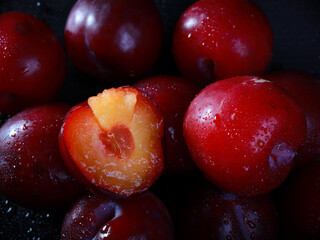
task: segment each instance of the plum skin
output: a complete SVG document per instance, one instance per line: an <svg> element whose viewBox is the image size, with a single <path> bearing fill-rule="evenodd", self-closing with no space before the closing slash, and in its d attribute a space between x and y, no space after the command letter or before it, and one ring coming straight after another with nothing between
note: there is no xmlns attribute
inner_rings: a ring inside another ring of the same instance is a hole
<svg viewBox="0 0 320 240"><path fill-rule="evenodd" d="M293 166L293 159L305 136L306 130L306 124L305 117L301 109L292 97L284 90L275 84L267 80L251 76L242 76L222 80L211 84L202 90L191 103L187 111L184 121L184 136L193 160L204 174L206 178L226 191L242 195L254 195L267 193L281 184L287 177Z"/></svg>
<svg viewBox="0 0 320 240"><path fill-rule="evenodd" d="M294 164L294 168L302 167L312 162L316 161L320 154L320 81L308 73L303 71L295 70L285 70L271 73L264 76L264 78L274 82L282 87L290 93L301 107L303 111L306 118L307 128L306 138L299 149L295 158Z"/></svg>
<svg viewBox="0 0 320 240"><path fill-rule="evenodd" d="M224 192L208 182L201 180L192 186L185 197L186 201L179 208L176 214L176 230L177 239L186 240L198 239L207 240L216 239L214 240L235 239L278 239L279 232L278 219L278 213L272 199L267 195L261 195L253 197L239 196L229 193Z"/></svg>
<svg viewBox="0 0 320 240"><path fill-rule="evenodd" d="M293 172L280 190L279 209L283 239L293 240L298 239L320 239L320 231L319 227L320 221L320 208L319 204L320 198L320 162L313 162L301 168L297 169Z"/></svg>
<svg viewBox="0 0 320 240"><path fill-rule="evenodd" d="M34 207L52 207L61 206L69 203L83 191L83 187L75 179L70 173L65 165L60 152L58 137L63 120L65 115L69 109L68 104L56 104L43 105L26 109L9 119L0 129L0 183L0 192L8 198L22 205Z"/></svg>
<svg viewBox="0 0 320 240"><path fill-rule="evenodd" d="M15 12L11 12L0 15L0 27L1 31L0 36L0 68L0 112L10 114L14 114L30 106L46 103L55 98L58 94L64 81L66 73L66 59L64 51L56 36L52 31L45 23L33 16L25 13Z"/></svg>
<svg viewBox="0 0 320 240"><path fill-rule="evenodd" d="M128 239L173 240L174 238L172 222L171 218L163 203L154 195L150 192L146 192L138 195L123 199L114 199L110 197L98 195L85 195L75 202L68 212L63 223L61 233L61 240L70 240L82 238L89 239L114 239L123 240Z"/></svg>
<svg viewBox="0 0 320 240"><path fill-rule="evenodd" d="M156 8L150 0L138 0L134 1L122 0L101 0L97 1L83 0L79 0L73 7L69 14L65 28L65 41L68 54L73 63L81 70L90 75L104 80L116 84L132 81L145 75L150 71L158 57L161 48L162 40L162 23L160 14Z"/></svg>
<svg viewBox="0 0 320 240"><path fill-rule="evenodd" d="M241 75L262 75L266 70L271 60L273 49L273 35L272 30L267 18L259 7L251 1L247 0L232 0L228 1L220 0L207 0L205 1L197 1L188 8L181 16L175 28L174 32L172 49L176 63L181 73L186 77L192 80L208 84L214 81Z"/></svg>
<svg viewBox="0 0 320 240"><path fill-rule="evenodd" d="M166 164L165 169L165 173L169 174L173 174L190 172L195 169L194 164L190 157L187 146L186 146L183 135L183 127L182 129L184 115L191 101L202 88L198 85L183 78L169 75L161 75L159 76L155 76L144 79L137 82L132 86L143 91L153 98L153 99L159 107L164 116L164 126L165 134L163 146Z"/></svg>

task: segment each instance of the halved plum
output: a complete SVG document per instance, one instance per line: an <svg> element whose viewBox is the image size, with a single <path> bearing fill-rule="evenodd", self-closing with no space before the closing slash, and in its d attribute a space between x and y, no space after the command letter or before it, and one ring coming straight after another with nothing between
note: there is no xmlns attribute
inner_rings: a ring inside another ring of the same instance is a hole
<svg viewBox="0 0 320 240"><path fill-rule="evenodd" d="M121 87L107 90L95 97L90 97L87 104L82 103L70 110L64 122L60 135L60 146L66 162L70 169L78 178L82 182L93 191L97 191L110 192L124 196L127 196L147 190L160 175L164 167L164 161L161 140L163 136L163 118L161 113L151 98L141 91L128 87Z"/></svg>

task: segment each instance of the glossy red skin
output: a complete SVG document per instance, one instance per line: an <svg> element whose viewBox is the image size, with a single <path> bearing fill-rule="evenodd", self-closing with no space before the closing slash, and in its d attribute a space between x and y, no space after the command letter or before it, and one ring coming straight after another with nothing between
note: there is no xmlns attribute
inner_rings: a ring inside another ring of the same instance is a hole
<svg viewBox="0 0 320 240"><path fill-rule="evenodd" d="M174 240L173 228L171 219L163 203L154 195L150 191L130 198L116 200L109 197L105 197L93 195L86 195L79 199L71 208L68 212L62 225L61 240L75 240L82 239L89 240L94 239L123 240L132 239L165 240Z"/></svg>
<svg viewBox="0 0 320 240"><path fill-rule="evenodd" d="M134 1L126 0L100 0L96 1L86 0L79 0L73 7L68 17L65 28L65 41L68 54L74 64L81 70L95 77L111 82L116 83L120 81L131 81L147 74L153 66L160 52L162 41L162 24L159 12L150 0L138 0Z"/></svg>
<svg viewBox="0 0 320 240"><path fill-rule="evenodd" d="M85 186L92 192L96 194L109 196L115 198L123 198L128 196L124 194L120 194L107 189L105 189L93 183L91 179L85 175L87 173L82 172L78 165L76 156L72 156L69 151L65 140L65 125L72 121L76 121L76 117L72 117L73 113L79 114L87 114L88 108L92 113L92 111L87 101L78 104L71 108L65 117L64 122L61 128L59 136L59 142L60 150L66 165L70 171L77 179L80 182ZM149 180L146 188L142 191L134 193L135 194L145 191L152 185L162 173L163 169L151 169L148 171L153 171L154 178ZM153 103L155 108L157 108L156 104L154 103L152 98L146 94L142 92L145 101Z"/></svg>
<svg viewBox="0 0 320 240"><path fill-rule="evenodd" d="M288 91L294 98L298 103L302 109L306 117L307 129L306 137L299 150L295 159L294 167L301 167L311 162L315 161L319 158L320 154L320 81L312 76L306 72L295 70L286 70L268 74L263 77L276 83Z"/></svg>
<svg viewBox="0 0 320 240"><path fill-rule="evenodd" d="M172 49L174 54L177 66L183 75L195 81L200 81L206 83L210 83L217 80L243 75L262 75L267 68L271 60L273 49L273 34L269 23L262 10L251 1L247 0L208 0L204 1L197 1L186 10L180 18L175 28L173 39L173 45Z"/></svg>
<svg viewBox="0 0 320 240"><path fill-rule="evenodd" d="M58 93L65 78L66 72L66 61L64 51L56 36L45 23L31 15L17 12L13 12L0 15L0 108L0 112L13 114L29 106L47 102L53 99Z"/></svg>
<svg viewBox="0 0 320 240"><path fill-rule="evenodd" d="M269 196L263 195L252 197L239 196L229 193L223 192L212 185L202 183L195 186L189 193L186 201L179 210L180 215L177 221L177 240L192 240L196 239L207 240L244 239L259 239L261 240L278 239L278 215L273 202Z"/></svg>
<svg viewBox="0 0 320 240"><path fill-rule="evenodd" d="M279 211L284 235L284 239L288 239L292 240L297 239L320 239L320 204L319 206L320 198L320 162L316 162L308 165L304 168L299 169L290 176L284 187L280 201Z"/></svg>
<svg viewBox="0 0 320 240"><path fill-rule="evenodd" d="M166 163L166 167L165 172L171 174L188 172L194 169L194 164L190 157L187 146L186 146L183 135L183 119L186 111L191 101L201 89L201 87L191 82L189 82L182 78L178 77L162 75L148 78L137 82L133 86L143 91L152 97L162 112L164 117L164 128L165 132L164 145L164 151Z"/></svg>
<svg viewBox="0 0 320 240"><path fill-rule="evenodd" d="M83 188L68 171L61 156L59 149L58 136L65 115L69 109L69 106L65 104L49 104L27 109L14 116L3 125L0 130L0 192L6 197L24 205L35 207L54 207L63 205L71 202L81 192Z"/></svg>
<svg viewBox="0 0 320 240"><path fill-rule="evenodd" d="M255 77L243 76L219 81L208 86L199 93L189 106L184 121L184 135L193 160L208 179L226 191L242 195L254 195L267 193L278 186L285 180L292 168L294 155L304 139L306 131L306 124L304 115L301 109L295 101L287 92L270 81Z"/></svg>

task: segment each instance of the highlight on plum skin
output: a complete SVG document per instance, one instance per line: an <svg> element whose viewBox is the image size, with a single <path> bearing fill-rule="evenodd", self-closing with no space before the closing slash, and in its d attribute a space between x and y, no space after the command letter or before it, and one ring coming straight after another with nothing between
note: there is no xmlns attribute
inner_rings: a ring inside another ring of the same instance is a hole
<svg viewBox="0 0 320 240"><path fill-rule="evenodd" d="M174 235L172 221L170 216L164 204L153 194L147 191L141 194L122 199L114 199L107 196L95 195L89 194L82 197L77 201L73 205L68 211L63 223L61 233L61 240L96 239L137 239L160 240L174 240Z"/></svg>
<svg viewBox="0 0 320 240"><path fill-rule="evenodd" d="M253 195L264 194L278 187L287 177L293 166L293 159L305 136L306 130L306 123L304 115L300 107L288 93L277 85L267 80L251 76L241 76L218 81L204 88L192 101L187 111L184 121L184 136L193 159L205 176L209 180L226 191L242 195Z"/></svg>
<svg viewBox="0 0 320 240"><path fill-rule="evenodd" d="M57 96L61 88L65 78L66 72L66 59L64 51L56 36L49 27L39 19L29 14L18 12L8 12L0 15L0 60L0 112L8 114L14 114L28 107L49 102Z"/></svg>
<svg viewBox="0 0 320 240"><path fill-rule="evenodd" d="M213 239L217 240L234 239L259 239L263 240L278 239L279 232L278 219L278 214L272 199L266 195L261 195L252 197L242 196L238 196L231 193L227 193L222 191L213 185L204 181L199 181L190 188L183 204L182 203L173 219L176 219L176 232L177 240L191 240L196 239L209 240Z"/></svg>
<svg viewBox="0 0 320 240"><path fill-rule="evenodd" d="M117 195L128 196L142 192L147 190L161 174L164 168L164 160L162 148L163 126L163 117L159 109L151 98L141 91L131 87L121 87L106 90L94 97L89 98L88 103L82 103L70 110L65 119L60 134L60 148L66 163L70 170L77 178L81 182L94 192L112 193Z"/></svg>
<svg viewBox="0 0 320 240"><path fill-rule="evenodd" d="M80 0L75 3L70 12L65 27L65 40L67 52L72 62L82 71L92 76L116 85L131 82L140 78L148 74L151 70L157 59L161 50L163 30L161 17L159 12L151 0L102 0L98 1L84 0Z"/></svg>
<svg viewBox="0 0 320 240"><path fill-rule="evenodd" d="M163 144L165 159L165 173L172 174L190 172L196 168L191 158L183 136L183 119L186 111L191 101L200 90L202 86L200 86L183 78L169 75L162 75L160 76L155 76L144 79L137 82L133 85L136 88L141 90L151 96L162 112L164 117L164 139Z"/></svg>
<svg viewBox="0 0 320 240"><path fill-rule="evenodd" d="M24 206L35 207L47 207L51 208L68 204L82 192L83 188L70 173L63 160L59 148L58 137L63 120L70 107L66 104L59 104L55 103L29 108L15 115L6 122L0 129L0 192L6 197Z"/></svg>
<svg viewBox="0 0 320 240"><path fill-rule="evenodd" d="M308 73L303 71L295 70L285 70L271 73L264 76L264 78L274 82L282 87L290 93L301 107L303 111L306 118L307 128L306 138L305 139L298 151L294 161L294 167L296 168L304 166L312 162L316 161L320 154L320 81Z"/></svg>

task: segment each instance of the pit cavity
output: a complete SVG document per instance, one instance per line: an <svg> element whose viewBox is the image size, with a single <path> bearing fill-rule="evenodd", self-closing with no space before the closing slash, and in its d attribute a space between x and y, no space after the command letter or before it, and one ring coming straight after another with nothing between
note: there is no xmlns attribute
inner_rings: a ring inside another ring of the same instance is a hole
<svg viewBox="0 0 320 240"><path fill-rule="evenodd" d="M111 129L107 130L102 130L99 136L100 139L103 143L108 151L109 152L111 151L114 155L120 159L124 159L129 158L132 154L134 150L134 141L133 136L129 128L122 124L115 124Z"/></svg>

